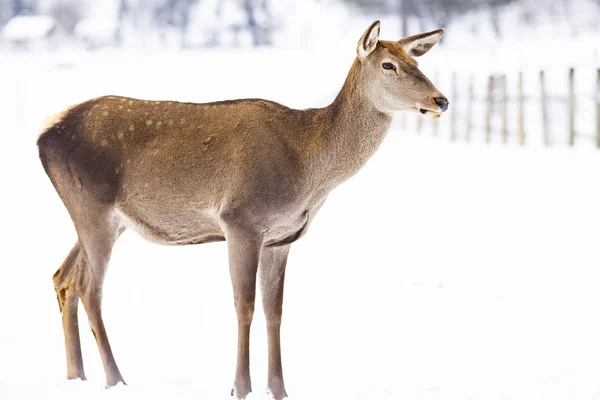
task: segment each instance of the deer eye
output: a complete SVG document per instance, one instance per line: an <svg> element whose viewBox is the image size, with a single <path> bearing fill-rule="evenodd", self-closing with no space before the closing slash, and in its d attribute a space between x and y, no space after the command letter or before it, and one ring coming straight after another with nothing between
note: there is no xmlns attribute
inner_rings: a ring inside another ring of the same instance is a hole
<svg viewBox="0 0 600 400"><path fill-rule="evenodd" d="M382 64L382 68L386 69L387 70L396 70L396 67L391 63L387 62Z"/></svg>

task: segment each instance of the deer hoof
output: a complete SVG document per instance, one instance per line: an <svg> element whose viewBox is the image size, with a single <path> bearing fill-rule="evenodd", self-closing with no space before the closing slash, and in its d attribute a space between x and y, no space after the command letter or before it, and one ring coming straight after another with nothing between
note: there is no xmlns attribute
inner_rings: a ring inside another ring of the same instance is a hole
<svg viewBox="0 0 600 400"><path fill-rule="evenodd" d="M285 394L285 390L283 390L283 393L275 393L270 389L272 388L267 387L266 392L272 399L279 400L283 400L287 399L290 400L286 392Z"/></svg>
<svg viewBox="0 0 600 400"><path fill-rule="evenodd" d="M231 392L231 396L235 398L237 400L251 400L253 399L252 392L250 392L244 396L245 395L241 395L236 392L235 389L232 389Z"/></svg>

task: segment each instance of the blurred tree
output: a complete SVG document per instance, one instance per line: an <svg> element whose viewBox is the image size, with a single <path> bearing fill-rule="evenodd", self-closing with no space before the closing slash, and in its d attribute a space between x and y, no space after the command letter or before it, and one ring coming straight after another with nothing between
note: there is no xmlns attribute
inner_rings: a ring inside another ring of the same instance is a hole
<svg viewBox="0 0 600 400"><path fill-rule="evenodd" d="M10 19L16 15L23 15L32 14L37 11L38 5L38 0L0 0L0 29Z"/></svg>
<svg viewBox="0 0 600 400"><path fill-rule="evenodd" d="M401 19L401 32L402 36L409 36L408 23L409 19L418 19L423 28L424 14L431 13L429 9L443 3L463 0L343 0L346 2L358 7L368 13L375 14L386 14L395 13Z"/></svg>
<svg viewBox="0 0 600 400"><path fill-rule="evenodd" d="M398 0L397 10L402 20L402 33L401 31L402 37L409 36L408 23L408 18L412 15L420 20L422 19L419 11L417 5L414 0Z"/></svg>
<svg viewBox="0 0 600 400"><path fill-rule="evenodd" d="M12 4L12 0L0 0L0 29L13 15L13 11L11 6Z"/></svg>
<svg viewBox="0 0 600 400"><path fill-rule="evenodd" d="M137 34L145 35L159 28L159 35L162 28L173 27L180 31L180 45L182 49L188 47L187 38L187 33L190 21L190 16L193 6L200 0L119 0L117 16L118 22L118 41L122 44L129 27Z"/></svg>
<svg viewBox="0 0 600 400"><path fill-rule="evenodd" d="M255 16L254 1L250 0L244 0L243 7L246 12L248 21L248 26L253 38L253 44L255 47L259 45L260 41L260 37L258 24L257 24Z"/></svg>
<svg viewBox="0 0 600 400"><path fill-rule="evenodd" d="M61 26L71 33L74 29L76 25L85 15L85 7L80 0L56 0L52 2L48 11L48 14L55 18Z"/></svg>
<svg viewBox="0 0 600 400"><path fill-rule="evenodd" d="M12 16L17 15L30 14L34 13L37 9L38 5L38 0L12 0L13 5L12 7L13 11Z"/></svg>
<svg viewBox="0 0 600 400"><path fill-rule="evenodd" d="M390 0L343 0L348 3L353 4L361 8L366 9L372 9L373 12L384 11L391 11L393 2Z"/></svg>
<svg viewBox="0 0 600 400"><path fill-rule="evenodd" d="M499 23L499 14L500 8L518 0L344 0L345 2L356 6L367 12L379 14L394 12L398 15L402 22L402 35L405 36L409 35L408 28L408 19L418 19L421 23L423 29L423 19L431 19L437 26L444 27L448 25L455 16L483 7L489 7L490 13L490 19L494 30L499 37L501 35Z"/></svg>
<svg viewBox="0 0 600 400"><path fill-rule="evenodd" d="M157 2L156 7L154 11L155 19L159 25L176 27L180 30L181 36L181 48L187 48L187 33L190 21L190 13L198 0L162 0L162 2Z"/></svg>
<svg viewBox="0 0 600 400"><path fill-rule="evenodd" d="M518 0L489 0L490 12L490 18L493 29L497 37L501 38L502 34L499 22L499 15L502 7L514 2Z"/></svg>
<svg viewBox="0 0 600 400"><path fill-rule="evenodd" d="M120 0L119 3L117 18L118 24L116 35L116 44L123 45L124 28L124 24L130 12L130 8L127 0Z"/></svg>
<svg viewBox="0 0 600 400"><path fill-rule="evenodd" d="M270 9L270 0L258 0L258 7L263 17L263 44L270 45L272 44L272 32L274 27L273 24L272 15Z"/></svg>
<svg viewBox="0 0 600 400"><path fill-rule="evenodd" d="M243 7L246 13L247 17L248 28L252 36L254 46L267 45L271 43L271 36L272 24L269 4L269 0L243 0Z"/></svg>
<svg viewBox="0 0 600 400"><path fill-rule="evenodd" d="M450 23L452 18L456 16L478 8L487 1L475 0L423 0L423 6L427 11L427 12L438 26L445 27ZM486 0L490 2L495 0Z"/></svg>

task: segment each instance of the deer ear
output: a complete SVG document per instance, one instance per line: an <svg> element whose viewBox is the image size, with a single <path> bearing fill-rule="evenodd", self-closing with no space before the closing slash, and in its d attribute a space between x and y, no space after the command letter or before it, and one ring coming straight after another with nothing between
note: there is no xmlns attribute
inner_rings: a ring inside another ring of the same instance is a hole
<svg viewBox="0 0 600 400"><path fill-rule="evenodd" d="M357 46L357 51L358 57L361 61L365 59L376 47L377 43L379 39L380 27L380 21L378 20L373 22L370 26L364 33L360 39Z"/></svg>
<svg viewBox="0 0 600 400"><path fill-rule="evenodd" d="M403 47L407 54L413 57L417 57L422 55L429 51L436 43L440 40L444 33L444 29L438 29L438 30L407 37L400 40L399 42Z"/></svg>

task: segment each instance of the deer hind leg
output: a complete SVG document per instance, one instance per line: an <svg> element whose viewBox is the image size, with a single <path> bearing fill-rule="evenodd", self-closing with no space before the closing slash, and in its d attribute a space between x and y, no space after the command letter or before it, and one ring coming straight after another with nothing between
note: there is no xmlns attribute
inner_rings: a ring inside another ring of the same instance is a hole
<svg viewBox="0 0 600 400"><path fill-rule="evenodd" d="M86 261L85 266L78 287L78 294L86 311L91 329L98 345L106 376L106 387L116 386L119 382L126 384L121 374L114 358L103 321L101 309L103 283L113 246L119 235L125 229L120 229L118 221L110 210L101 211L96 208L94 212L86 215L87 219L84 224L75 223Z"/></svg>
<svg viewBox="0 0 600 400"><path fill-rule="evenodd" d="M253 318L256 286L256 278L262 242L262 237L248 229L241 228L232 224L226 224L225 233L228 244L228 251L231 277L233 288L235 305L238 322L238 343L236 372L232 393L239 399L245 399L252 390L249 367L249 340L250 326Z"/></svg>
<svg viewBox="0 0 600 400"><path fill-rule="evenodd" d="M80 256L80 247L78 242L73 248L61 266L56 272L53 277L54 285L56 291L60 309L62 316L62 321L65 340L67 368L67 379L77 379L86 380L83 364L79 332L77 311L79 298L76 290L77 276L83 260Z"/></svg>
<svg viewBox="0 0 600 400"><path fill-rule="evenodd" d="M261 252L260 261L260 272L263 306L266 318L268 342L268 387L267 391L277 400L281 400L287 397L283 378L280 341L280 331L282 312L284 282L286 266L290 245L278 247L264 247Z"/></svg>
<svg viewBox="0 0 600 400"><path fill-rule="evenodd" d="M76 279L65 279L70 276L59 269L56 279L74 284L67 286L61 301L62 285L59 291L59 304L67 313L63 315L66 327L65 333L68 349L67 360L73 360L72 367L75 376L84 376L78 340L77 315L77 297L81 299L87 314L90 325L97 342L107 379L107 386L113 386L120 382L125 383L120 373L112 353L101 314L102 285L114 243L123 229L113 205L118 188L118 184L110 171L101 168L73 169L69 156L65 155L65 144L60 142L60 138L49 136L47 131L38 141L40 156L43 166L70 215L78 235L78 243L63 265L65 271L69 269L76 272ZM76 262L70 262L76 253Z"/></svg>

